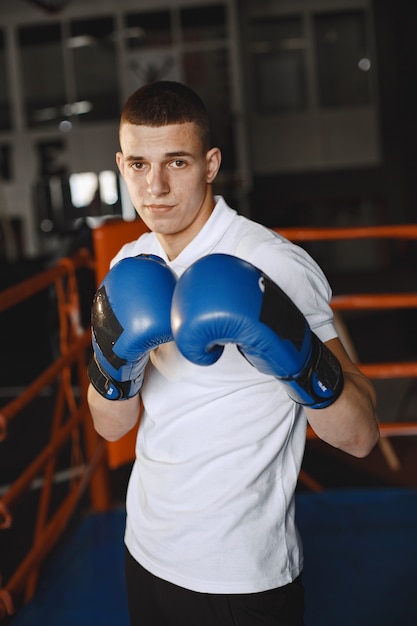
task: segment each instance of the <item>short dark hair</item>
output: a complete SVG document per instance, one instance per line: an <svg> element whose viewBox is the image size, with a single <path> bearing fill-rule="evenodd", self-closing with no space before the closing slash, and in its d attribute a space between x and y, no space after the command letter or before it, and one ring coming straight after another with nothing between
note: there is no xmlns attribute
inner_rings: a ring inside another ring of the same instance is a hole
<svg viewBox="0 0 417 626"><path fill-rule="evenodd" d="M190 122L196 123L201 139L204 152L211 148L210 126L208 113L202 100L192 89L182 83L171 81L159 81L144 85L131 94L123 107L121 115L121 124L126 123L158 127L173 124L180 124Z"/></svg>

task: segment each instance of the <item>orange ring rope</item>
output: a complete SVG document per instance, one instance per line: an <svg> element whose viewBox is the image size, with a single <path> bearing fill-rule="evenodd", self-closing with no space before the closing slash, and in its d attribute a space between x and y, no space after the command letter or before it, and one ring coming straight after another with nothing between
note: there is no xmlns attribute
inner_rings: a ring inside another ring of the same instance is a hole
<svg viewBox="0 0 417 626"><path fill-rule="evenodd" d="M366 226L360 227L340 227L336 228L330 227L321 228L311 227L304 227L272 228L272 230L293 241L316 241L321 240L364 239L368 238L385 239L393 238L398 239L417 239L417 224L405 224L403 225Z"/></svg>

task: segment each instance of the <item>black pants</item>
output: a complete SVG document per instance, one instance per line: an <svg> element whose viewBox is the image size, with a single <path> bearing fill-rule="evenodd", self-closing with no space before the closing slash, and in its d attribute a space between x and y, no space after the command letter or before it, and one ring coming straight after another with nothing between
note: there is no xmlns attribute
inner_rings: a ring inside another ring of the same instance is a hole
<svg viewBox="0 0 417 626"><path fill-rule="evenodd" d="M127 589L131 626L303 626L304 602L304 592L300 577L291 583L283 587L253 594L210 594L194 592L172 584L153 575L136 562L126 549L126 573Z"/></svg>

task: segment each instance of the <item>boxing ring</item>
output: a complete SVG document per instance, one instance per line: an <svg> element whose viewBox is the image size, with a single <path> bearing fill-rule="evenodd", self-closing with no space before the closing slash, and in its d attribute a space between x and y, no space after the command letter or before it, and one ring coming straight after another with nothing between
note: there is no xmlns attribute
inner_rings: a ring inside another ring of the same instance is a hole
<svg viewBox="0 0 417 626"><path fill-rule="evenodd" d="M53 291L59 319L59 353L57 358L19 394L0 408L0 454L7 443L9 430L15 420L31 406L39 395L46 392L53 394L53 407L48 442L26 468L0 495L0 565L0 575L7 542L4 538L18 519L25 516L25 503L36 480L40 486L29 547L18 563L13 563L0 581L0 621L5 620L35 599L44 565L75 517L82 500L86 498L93 516L108 515L119 520L116 525L117 541L122 542L123 515L113 511L109 474L112 470L130 461L133 456L135 431L118 442L107 445L94 431L86 400L87 385L86 366L90 353L90 329L82 328L77 280L77 273L81 268L93 272L98 283L107 271L110 259L124 242L134 239L145 229L139 220L132 222L109 222L92 231L94 255L83 249L72 257L59 260L55 266L0 293L0 314L12 310L43 290ZM342 340L360 369L371 379L417 378L417 361L366 363L359 362L355 349L343 324L343 311L376 311L404 308L417 309L417 291L400 293L352 293L334 296L331 303L336 315ZM295 242L371 239L417 240L417 224L352 228L328 228L277 229L282 235ZM392 437L417 436L417 421L381 422L381 450L388 465L393 471L401 462L389 443ZM58 460L63 450L69 448L74 464L69 468L66 493L55 495ZM326 489L303 469L299 481L325 503ZM308 441L316 438L310 427L307 433ZM306 518L314 518L311 507ZM109 534L109 542L116 535Z"/></svg>
<svg viewBox="0 0 417 626"><path fill-rule="evenodd" d="M348 311L373 311L407 309L417 309L417 291L406 293L352 293L334 296L331 303L335 316L336 325L342 342L351 358L365 375L372 380L379 380L399 378L417 378L417 361L407 361L368 363L361 363L358 358L357 351L348 332L341 313ZM274 229L289 240L299 243L306 242L374 239L379 240L389 239L410 241L417 239L417 225L409 224L405 225L377 226L342 228L300 228ZM398 469L400 463L389 441L390 436L409 436L417 434L417 422L379 423L381 438L378 444L385 459L392 470ZM300 479L312 489L319 492L324 488L302 470ZM315 434L309 426L306 439L316 439Z"/></svg>

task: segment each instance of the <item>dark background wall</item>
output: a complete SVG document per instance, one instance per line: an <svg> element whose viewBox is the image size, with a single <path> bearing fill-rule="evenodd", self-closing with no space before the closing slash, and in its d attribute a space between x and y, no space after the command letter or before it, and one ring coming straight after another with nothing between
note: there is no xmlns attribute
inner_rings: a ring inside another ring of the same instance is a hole
<svg viewBox="0 0 417 626"><path fill-rule="evenodd" d="M371 7L374 30L376 61L378 78L376 82L376 98L378 102L381 164L371 167L271 175L255 177L252 195L252 205L256 206L256 219L272 226L291 226L302 225L331 226L337 223L340 210L352 211L352 223L358 220L363 203L371 202L376 209L370 215L370 222L382 223L415 222L417 217L417 4L414 0L374 0Z"/></svg>

